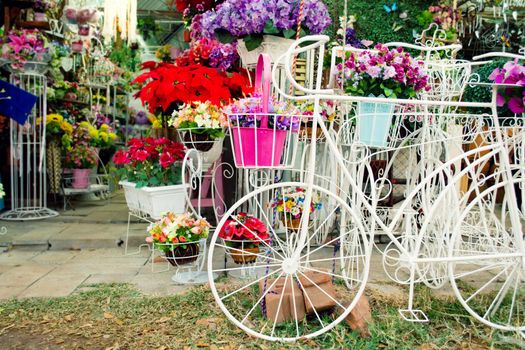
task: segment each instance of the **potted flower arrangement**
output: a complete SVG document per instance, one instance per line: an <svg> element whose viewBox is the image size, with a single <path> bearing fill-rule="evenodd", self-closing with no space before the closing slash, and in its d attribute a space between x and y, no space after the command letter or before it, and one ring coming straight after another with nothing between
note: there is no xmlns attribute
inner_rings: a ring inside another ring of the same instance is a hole
<svg viewBox="0 0 525 350"><path fill-rule="evenodd" d="M515 61L510 61L504 64L503 68L495 68L489 76L489 80L493 81L496 84L501 84L516 85L514 86L509 86L504 88L504 94L498 93L496 102L498 107L502 107L506 106L513 114L521 114L525 112L525 66L519 64L517 60Z"/></svg>
<svg viewBox="0 0 525 350"><path fill-rule="evenodd" d="M239 38L238 50L244 65L256 64L260 53L268 53L274 62L288 49L292 41L296 37L300 8L300 1L263 0L259 1L237 0L227 0L217 6L215 10L208 11L193 20L201 22L195 25L201 27L203 36L210 38L216 37L223 42L230 42ZM301 36L307 34L318 34L322 32L332 23L326 6L321 0L305 0L302 17Z"/></svg>
<svg viewBox="0 0 525 350"><path fill-rule="evenodd" d="M158 116L164 130L164 135L168 136L168 121L175 110L185 103L204 102L208 101L215 105L220 105L233 98L237 98L250 91L247 79L238 73L227 73L218 69L203 66L199 64L192 64L180 67L170 63L145 62L141 68L148 70L134 80L131 84L138 84L139 90L134 97L141 99L144 106L148 108L149 112Z"/></svg>
<svg viewBox="0 0 525 350"><path fill-rule="evenodd" d="M311 120L314 113L314 104L307 102L299 102L297 107L302 115L307 117L302 119L300 134L302 138L309 140L312 136L312 131L313 121ZM330 122L334 121L337 113L335 101L331 100L320 100L320 115L323 121ZM319 141L324 139L324 135L317 132L317 140Z"/></svg>
<svg viewBox="0 0 525 350"><path fill-rule="evenodd" d="M450 5L443 4L441 5L429 6L428 10L424 11L419 15L416 18L419 24L424 28L431 28L432 23L435 23L435 29L439 28L445 32L446 38L436 38L444 44L456 43L457 39L457 25L461 19L461 14L459 10L455 9ZM424 41L430 38L422 38Z"/></svg>
<svg viewBox="0 0 525 350"><path fill-rule="evenodd" d="M243 213L234 214L230 219L226 221L219 233L219 237L223 240L226 247L227 254L231 256L235 263L240 264L252 263L255 262L260 251L259 247L261 243L269 241L269 235L266 227L262 221L249 214Z"/></svg>
<svg viewBox="0 0 525 350"><path fill-rule="evenodd" d="M203 102L198 101L193 103L184 104L179 110L174 112L170 121L170 125L174 126L179 132L187 147L194 148L203 152L209 151L214 145L216 140L221 140L224 136L224 128L228 126L227 120L220 108L209 101Z"/></svg>
<svg viewBox="0 0 525 350"><path fill-rule="evenodd" d="M1 57L10 62L10 68L16 72L22 71L27 72L35 72L43 74L47 71L48 67L47 62L51 59L51 55L49 51L47 40L38 29L31 30L24 29L22 30L11 30L6 37L2 39L2 43Z"/></svg>
<svg viewBox="0 0 525 350"><path fill-rule="evenodd" d="M181 185L181 163L185 154L184 145L164 138L134 138L128 141L128 149L117 151L112 160L118 168L116 174L125 191L126 201L130 210L145 213L156 219L161 217L161 213L169 211L179 214L184 212L188 185Z"/></svg>
<svg viewBox="0 0 525 350"><path fill-rule="evenodd" d="M72 169L73 179L71 187L75 189L84 189L88 187L90 183L89 178L93 168L97 165L98 157L94 148L83 143L79 143L72 146L66 153L65 164L68 169Z"/></svg>
<svg viewBox="0 0 525 350"><path fill-rule="evenodd" d="M430 90L428 83L428 78L423 69L423 62L413 59L409 53L405 52L400 48L389 49L383 45L379 44L375 46L375 51L367 50L358 53L354 52L349 53L347 59L343 62L338 64L336 73L338 85L348 94L359 96L386 98L408 99L417 97L420 93ZM360 143L374 147L387 147L389 133L393 118L395 105L391 103L361 102L357 104L357 131Z"/></svg>
<svg viewBox="0 0 525 350"><path fill-rule="evenodd" d="M223 71L231 71L238 67L239 56L237 52L237 47L235 42L231 43L222 43L218 40L207 38L202 38L194 40L191 44L190 48L186 50L174 60L179 67L186 66L197 63L212 68L217 68Z"/></svg>
<svg viewBox="0 0 525 350"><path fill-rule="evenodd" d="M271 206L276 212L281 214L285 225L289 230L296 231L300 228L301 220L305 207L304 205L306 192L304 188L297 187L295 188L288 188L284 191L278 193L275 199L271 201ZM322 208L322 204L320 200L320 195L317 193L313 193L310 205L309 214L313 214L316 210L320 210ZM310 215L308 219L310 221Z"/></svg>
<svg viewBox="0 0 525 350"><path fill-rule="evenodd" d="M150 236L146 238L146 242L151 243L158 249L164 252L168 261L174 266L178 266L190 263L198 259L199 253L199 241L208 237L209 231L211 226L205 218L195 219L190 213L185 213L178 215L172 212L166 212L159 221L151 224L148 228Z"/></svg>

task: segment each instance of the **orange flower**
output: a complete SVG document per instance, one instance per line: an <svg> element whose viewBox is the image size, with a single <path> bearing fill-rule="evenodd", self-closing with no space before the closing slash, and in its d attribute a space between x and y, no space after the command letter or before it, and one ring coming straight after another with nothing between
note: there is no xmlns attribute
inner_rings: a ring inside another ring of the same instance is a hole
<svg viewBox="0 0 525 350"><path fill-rule="evenodd" d="M185 237L183 236L181 236L180 235L179 240L181 243L185 243L187 241Z"/></svg>
<svg viewBox="0 0 525 350"><path fill-rule="evenodd" d="M178 240L177 237L174 237L172 240L172 243L176 244L180 242Z"/></svg>

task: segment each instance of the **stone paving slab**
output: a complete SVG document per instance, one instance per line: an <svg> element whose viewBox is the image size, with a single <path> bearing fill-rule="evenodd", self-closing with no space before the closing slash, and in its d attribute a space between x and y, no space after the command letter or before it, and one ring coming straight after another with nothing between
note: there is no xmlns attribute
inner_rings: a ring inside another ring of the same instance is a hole
<svg viewBox="0 0 525 350"><path fill-rule="evenodd" d="M76 273L62 273L56 270L54 270L30 286L17 296L20 298L25 298L45 296L48 297L64 297L69 295L84 281L90 276L88 274Z"/></svg>
<svg viewBox="0 0 525 350"><path fill-rule="evenodd" d="M27 288L24 286L0 286L0 299L9 299L17 297Z"/></svg>
<svg viewBox="0 0 525 350"><path fill-rule="evenodd" d="M16 266L0 275L0 286L17 287L28 287L54 269L54 266L44 266L36 264L32 262L28 262L27 264L20 266Z"/></svg>

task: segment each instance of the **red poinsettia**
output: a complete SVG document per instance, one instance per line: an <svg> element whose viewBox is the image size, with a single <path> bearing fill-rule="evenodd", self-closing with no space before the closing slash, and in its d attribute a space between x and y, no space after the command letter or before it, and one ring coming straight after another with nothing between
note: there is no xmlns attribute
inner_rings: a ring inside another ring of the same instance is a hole
<svg viewBox="0 0 525 350"><path fill-rule="evenodd" d="M150 112L158 114L167 111L175 102L180 104L198 101L210 101L214 104L219 105L250 92L248 80L238 73L226 73L214 68L205 67L198 64L193 64L183 67L179 67L173 64L164 62L158 63L150 61L143 64L142 68L149 70L135 79L132 83L142 87L134 97L141 99L143 105L147 105Z"/></svg>

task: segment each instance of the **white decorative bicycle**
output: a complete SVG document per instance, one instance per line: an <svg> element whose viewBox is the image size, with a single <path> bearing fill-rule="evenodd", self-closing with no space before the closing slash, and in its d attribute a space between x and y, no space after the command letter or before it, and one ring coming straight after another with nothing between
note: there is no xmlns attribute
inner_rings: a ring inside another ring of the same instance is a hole
<svg viewBox="0 0 525 350"><path fill-rule="evenodd" d="M525 332L525 245L522 227L521 193L523 189L523 124L519 117L500 125L495 101L497 86L493 88L493 102L458 102L442 98L418 100L386 99L341 95L330 89L321 89L324 47L329 37L318 35L298 39L282 59L288 81L304 96L291 96L276 88L286 99L313 101L314 116L291 116L301 123L309 122L312 127L307 169L302 173L302 182L274 182L272 175L275 170L288 171L293 168L300 133L291 128L283 132L282 155L275 156L278 142L276 135L278 115L265 112L254 115L255 125L246 131L234 126L229 129L233 142L242 143L241 136L255 138L255 148L261 149L263 140L258 128L273 131L269 158L255 152L255 162L239 152L235 154L236 166L258 174L255 190L242 198L229 209L220 222L210 244L208 263L211 290L220 308L231 321L249 334L268 340L290 341L317 336L329 330L345 319L356 305L366 286L375 234L387 235L391 242L383 251L383 265L393 280L410 285L408 308L399 311L403 318L415 322L429 321L424 312L413 307L414 285L420 281L434 288L441 287L448 278L459 301L472 316L489 326L506 331ZM401 138L395 128L390 128L390 141L385 147L370 147L360 141L351 125L344 132L344 119L335 139L320 116L319 107L322 100L335 100L343 105L344 118L363 117L362 103L387 103L393 106L395 120L417 120L418 130ZM380 206L391 189L383 164L379 172L372 161L389 154L391 165L400 151L408 152L412 158L403 201L385 215ZM291 64L294 56L306 52L318 58L314 88L304 88L293 79ZM316 141L321 134L336 167L330 188L322 188L316 178ZM241 246L233 246L218 235L231 224L252 236L255 249L248 251ZM277 207L298 191L302 192L299 227L293 226L286 210ZM268 238L237 217L240 212L255 213L268 230ZM213 280L213 273L230 274L249 269L257 272L244 279ZM224 262L224 253L251 257L250 261ZM331 306L323 309L309 306L316 304L319 298ZM489 112L484 114L469 113L469 108L484 108ZM490 163L495 170L488 176L484 176ZM298 294L304 296L306 311L299 301ZM318 234L332 233L319 241ZM268 75L258 77L259 81L269 79ZM322 286L333 283L333 290ZM464 145L469 145L470 149L462 153Z"/></svg>

